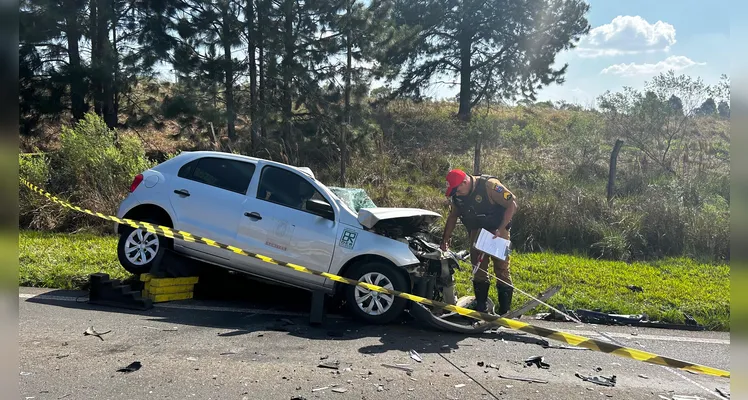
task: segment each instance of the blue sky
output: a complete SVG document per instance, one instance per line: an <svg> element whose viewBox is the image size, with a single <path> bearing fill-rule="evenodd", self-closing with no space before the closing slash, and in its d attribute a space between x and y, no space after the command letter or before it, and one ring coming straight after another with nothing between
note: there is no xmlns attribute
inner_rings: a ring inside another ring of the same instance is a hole
<svg viewBox="0 0 748 400"><path fill-rule="evenodd" d="M557 58L558 65L569 63L565 83L561 85L552 85L539 91L539 100L563 100L590 106L597 96L608 90L617 91L626 86L640 88L654 76L671 68L678 73L701 77L707 85L717 83L721 74L730 75L730 16L737 6L743 8L745 2L728 2L724 0L699 1L691 0L589 0L590 8L587 16L592 29L589 35L579 44L579 48L560 54ZM435 86L429 93L437 98L452 97L460 88L451 89L445 85ZM733 35L737 33L736 29L745 30L734 26Z"/></svg>

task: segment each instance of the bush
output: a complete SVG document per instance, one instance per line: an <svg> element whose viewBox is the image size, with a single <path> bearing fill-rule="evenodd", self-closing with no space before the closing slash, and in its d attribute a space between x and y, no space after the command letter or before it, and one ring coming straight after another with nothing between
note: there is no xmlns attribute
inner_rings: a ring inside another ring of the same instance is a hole
<svg viewBox="0 0 748 400"><path fill-rule="evenodd" d="M89 113L72 128L63 127L60 137L60 147L58 151L39 158L31 158L20 161L20 172L26 179L56 196L77 206L112 216L125 195L134 176L154 164L146 158L143 144L137 137L130 135L117 135L116 130L110 130L102 119L93 113ZM72 231L86 228L101 232L110 232L111 223L51 203L44 198L23 188L24 193L21 198L21 227L25 228Z"/></svg>

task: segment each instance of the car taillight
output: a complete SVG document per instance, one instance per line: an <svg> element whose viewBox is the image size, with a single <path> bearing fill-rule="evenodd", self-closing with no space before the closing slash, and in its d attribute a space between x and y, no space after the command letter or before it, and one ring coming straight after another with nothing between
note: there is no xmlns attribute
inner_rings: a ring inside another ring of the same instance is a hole
<svg viewBox="0 0 748 400"><path fill-rule="evenodd" d="M134 191L142 181L143 179L143 175L141 174L139 174L135 176L132 183L131 182L130 191L131 193L134 192Z"/></svg>

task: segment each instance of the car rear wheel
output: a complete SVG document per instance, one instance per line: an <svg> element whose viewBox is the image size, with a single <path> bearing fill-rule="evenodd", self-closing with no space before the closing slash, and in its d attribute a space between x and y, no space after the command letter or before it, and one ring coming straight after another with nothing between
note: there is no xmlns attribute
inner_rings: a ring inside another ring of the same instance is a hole
<svg viewBox="0 0 748 400"><path fill-rule="evenodd" d="M403 313L406 303L405 299L389 294L374 291L358 286L346 285L346 304L356 318L368 323L383 324L391 322ZM348 278L394 290L404 292L408 287L406 279L393 266L378 262L370 262L354 266L348 274Z"/></svg>
<svg viewBox="0 0 748 400"><path fill-rule="evenodd" d="M139 275L150 271L155 260L161 257L163 253L169 245L168 239L159 235L140 229L136 229L129 226L123 226L119 239L117 247L118 260L125 270L135 275ZM159 224L159 222L146 219L142 222L149 222L155 224Z"/></svg>

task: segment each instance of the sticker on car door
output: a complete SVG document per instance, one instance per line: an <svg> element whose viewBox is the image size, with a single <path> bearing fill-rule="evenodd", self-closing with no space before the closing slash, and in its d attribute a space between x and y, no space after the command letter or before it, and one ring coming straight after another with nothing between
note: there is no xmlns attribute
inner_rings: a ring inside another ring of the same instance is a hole
<svg viewBox="0 0 748 400"><path fill-rule="evenodd" d="M358 233L354 231L349 229L344 229L343 233L339 242L339 246L349 249L353 249L354 248Z"/></svg>
<svg viewBox="0 0 748 400"><path fill-rule="evenodd" d="M287 251L295 226L289 223L287 220L275 219L274 220L271 230L267 236L266 239L265 245L272 247L281 251Z"/></svg>

